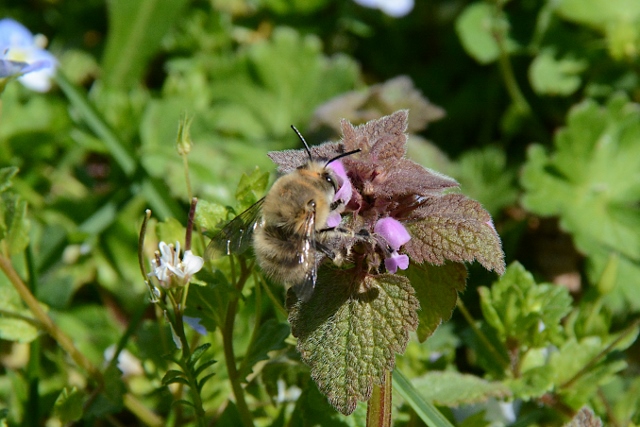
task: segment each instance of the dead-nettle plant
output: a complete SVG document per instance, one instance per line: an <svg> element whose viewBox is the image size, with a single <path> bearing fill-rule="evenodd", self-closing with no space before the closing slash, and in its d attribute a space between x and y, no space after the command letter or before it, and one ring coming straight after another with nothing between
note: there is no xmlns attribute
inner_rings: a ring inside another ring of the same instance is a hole
<svg viewBox="0 0 640 427"><path fill-rule="evenodd" d="M343 158L334 168L343 182L337 194L345 206L339 219L339 228L352 233L337 233L323 244L337 257L320 260L315 291L308 301L300 301L291 289L286 296L290 322L303 361L310 366L312 377L333 406L343 414L353 413L358 401L368 401L375 385L382 385L387 371L393 371L396 353L403 353L411 331L417 331L420 340L426 339L443 320L449 319L457 301L457 292L464 289L467 273L463 262L478 261L486 268L502 275L505 268L500 241L489 214L479 203L453 191L459 186L454 179L427 169L405 157L408 111L403 110L357 127L343 120L342 125L343 139L337 143L327 143L311 148L313 158L329 159L354 150L361 151ZM308 154L302 149L268 153L282 173L289 173L308 161Z"/></svg>

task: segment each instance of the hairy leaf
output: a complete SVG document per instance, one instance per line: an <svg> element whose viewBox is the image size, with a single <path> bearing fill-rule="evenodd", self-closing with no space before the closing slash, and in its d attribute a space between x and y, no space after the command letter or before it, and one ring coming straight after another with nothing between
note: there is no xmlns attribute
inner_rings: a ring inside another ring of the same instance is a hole
<svg viewBox="0 0 640 427"><path fill-rule="evenodd" d="M292 326L293 335L298 338L298 347L303 361L311 367L311 374L321 392L325 394L336 409L344 414L351 414L355 409L358 401L366 401L371 395L373 385L381 383L385 370L391 371L395 364L395 353L404 352L411 331L416 329L418 322L417 312L419 305L407 278L397 275L384 274L377 276L368 276L360 280L354 279L349 270L321 270L313 297L305 304L297 301L293 292L289 292L287 301L290 308L289 320Z"/></svg>
<svg viewBox="0 0 640 427"><path fill-rule="evenodd" d="M583 407L571 420L571 421L565 424L564 427L602 427L602 421L595 415L591 409L587 407Z"/></svg>
<svg viewBox="0 0 640 427"><path fill-rule="evenodd" d="M361 153L348 157L343 160L352 182L364 197L374 197L384 199L408 195L417 196L424 196L440 192L444 189L458 186L457 181L436 172L431 171L404 157L406 151L408 114L408 110L401 110L377 120L372 120L362 125L355 127L347 121L342 120L343 143L346 151L361 149Z"/></svg>
<svg viewBox="0 0 640 427"><path fill-rule="evenodd" d="M418 313L420 323L417 329L418 338L422 343L430 336L443 321L449 320L457 303L458 293L464 290L466 284L467 272L464 264L448 262L441 266L434 266L427 264L412 264L405 274L410 281L416 292L416 296L420 303L421 309Z"/></svg>
<svg viewBox="0 0 640 427"><path fill-rule="evenodd" d="M494 227L490 216L479 203L459 194L450 194L440 197L429 197L417 213L422 219L407 225L412 238L405 246L405 250L414 262L427 262L438 265L443 264L445 260L459 262L476 260L489 270L502 274L505 268L503 254L499 237Z"/></svg>
<svg viewBox="0 0 640 427"><path fill-rule="evenodd" d="M483 402L491 397L498 398L506 398L511 396L511 391L507 386L499 382L490 382L482 379L476 376L450 371L433 371L411 381L425 400L434 402L435 404L443 406L458 406L464 404L469 404Z"/></svg>

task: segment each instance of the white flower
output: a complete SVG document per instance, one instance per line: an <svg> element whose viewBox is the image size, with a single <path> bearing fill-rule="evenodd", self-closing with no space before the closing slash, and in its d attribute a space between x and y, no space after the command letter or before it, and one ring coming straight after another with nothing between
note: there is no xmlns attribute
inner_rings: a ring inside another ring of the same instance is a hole
<svg viewBox="0 0 640 427"><path fill-rule="evenodd" d="M188 283L193 275L201 269L204 263L203 258L195 255L189 250L185 251L182 259L180 259L180 243L176 241L175 247L164 242L159 242L159 252L156 250L156 257L152 262L153 271L148 275L155 276L164 288L168 288L174 285L182 286Z"/></svg>
<svg viewBox="0 0 640 427"><path fill-rule="evenodd" d="M46 38L41 35L33 36L27 28L13 19L7 18L0 20L0 78L19 76L18 80L25 86L35 91L42 92L48 91L51 86L51 79L55 72L57 61L51 53L44 49L46 45Z"/></svg>
<svg viewBox="0 0 640 427"><path fill-rule="evenodd" d="M141 362L130 352L126 349L124 349L118 354L117 367L122 373L122 377L126 377L138 375L142 375L144 372ZM115 344L106 348L103 354L106 363L110 363L115 354L116 346Z"/></svg>
<svg viewBox="0 0 640 427"><path fill-rule="evenodd" d="M379 9L389 16L396 17L402 17L410 13L414 5L414 0L353 0L357 3L362 6L370 8L375 8Z"/></svg>

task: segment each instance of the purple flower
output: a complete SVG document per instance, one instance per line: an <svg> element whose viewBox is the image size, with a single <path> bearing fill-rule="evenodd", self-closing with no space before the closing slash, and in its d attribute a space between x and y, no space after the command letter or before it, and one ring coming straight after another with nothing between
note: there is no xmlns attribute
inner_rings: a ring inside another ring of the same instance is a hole
<svg viewBox="0 0 640 427"><path fill-rule="evenodd" d="M395 274L398 268L403 270L407 269L409 265L409 260L408 256L404 254L400 255L398 251L401 246L405 244L412 238L404 226L397 220L391 217L386 217L377 221L374 227L374 232L385 240L393 250L392 254L383 261L388 272Z"/></svg>
<svg viewBox="0 0 640 427"><path fill-rule="evenodd" d="M341 200L344 205L348 204L351 199L353 192L353 188L351 183L348 177L343 164L338 160L329 163L328 167L334 171L339 180L338 185L339 183L340 187L336 193L334 197L334 201Z"/></svg>
<svg viewBox="0 0 640 427"><path fill-rule="evenodd" d="M397 220L391 217L387 217L377 221L374 228L374 232L384 238L392 249L396 251L403 245L409 241L411 237L405 227Z"/></svg>
<svg viewBox="0 0 640 427"><path fill-rule="evenodd" d="M405 270L409 267L409 260L408 256L404 254L399 254L395 250L390 257L384 260L385 267L389 273L395 274L398 268Z"/></svg>
<svg viewBox="0 0 640 427"><path fill-rule="evenodd" d="M338 179L338 184L340 187L334 196L334 201L341 201L340 205L340 209L337 209L331 212L327 220L327 227L335 227L339 225L342 219L341 213L352 198L353 192L353 187L348 177L343 164L338 160L337 160L329 163L328 167L333 170Z"/></svg>
<svg viewBox="0 0 640 427"><path fill-rule="evenodd" d="M48 91L51 86L51 79L55 72L57 61L53 55L43 48L46 44L46 38L41 35L33 36L27 28L13 19L7 18L0 20L0 78L19 76L18 80L25 86L35 91L42 92Z"/></svg>

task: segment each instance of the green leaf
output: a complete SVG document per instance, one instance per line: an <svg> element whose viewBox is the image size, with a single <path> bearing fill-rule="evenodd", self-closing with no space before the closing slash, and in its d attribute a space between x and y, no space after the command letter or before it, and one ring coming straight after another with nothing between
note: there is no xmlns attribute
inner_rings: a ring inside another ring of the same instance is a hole
<svg viewBox="0 0 640 427"><path fill-rule="evenodd" d="M176 379L180 379L185 380L183 371L173 370L168 370L163 377L161 381L161 382L165 386L177 381L176 380Z"/></svg>
<svg viewBox="0 0 640 427"><path fill-rule="evenodd" d="M61 392L56 400L54 407L54 414L60 418L61 422L67 424L78 420L82 417L83 411L83 404L85 397L76 387L69 388L65 387Z"/></svg>
<svg viewBox="0 0 640 427"><path fill-rule="evenodd" d="M211 347L211 343L205 343L196 348L193 352L189 358L188 363L192 365L194 365L198 360L206 351L208 349Z"/></svg>
<svg viewBox="0 0 640 427"><path fill-rule="evenodd" d="M210 379L215 376L215 373L211 373L203 377L197 381L197 384L198 392L201 392L202 388L206 382Z"/></svg>
<svg viewBox="0 0 640 427"><path fill-rule="evenodd" d="M522 184L526 191L523 200L525 208L539 215L559 215L561 228L572 234L576 247L588 256L588 263L594 266L588 271L594 282L598 280L612 252L621 256L616 292L623 295L636 308L640 307L640 297L626 297L638 293L631 289L636 278L640 273L640 234L636 232L640 226L640 148L640 109L638 104L631 103L623 96L613 96L604 107L588 99L570 109L566 127L557 132L554 140L555 150L548 155L540 145L531 146L521 179Z"/></svg>
<svg viewBox="0 0 640 427"><path fill-rule="evenodd" d="M27 202L18 195L12 192L4 192L0 194L0 240L4 240L4 244L8 251L9 255L15 255L23 252L29 243L29 235L30 223L27 217Z"/></svg>
<svg viewBox="0 0 640 427"><path fill-rule="evenodd" d="M518 192L516 185L515 172L507 167L506 154L504 150L494 146L490 146L480 149L468 150L463 153L455 164L449 169L448 173L459 182L462 190L471 198L479 201L490 214L495 215L503 208L513 204L517 200Z"/></svg>
<svg viewBox="0 0 640 427"><path fill-rule="evenodd" d="M606 358L600 361L586 371L582 370L607 347L607 343L602 341L599 337L590 337L578 341L571 339L560 348L558 352L551 354L549 366L554 375L554 382L565 402L577 410L595 396L600 386L612 380L615 375L627 367L626 361ZM573 380L569 385L564 385L568 380ZM578 377L573 379L578 373Z"/></svg>
<svg viewBox="0 0 640 427"><path fill-rule="evenodd" d="M425 200L424 206L420 208L420 214L423 219L411 223L407 226L412 238L405 246L405 250L412 260L420 263L425 261L439 266L447 260L458 262L477 260L486 268L500 274L504 273L504 255L501 248L500 239L495 229L490 215L479 203L460 194L447 194L440 197L433 197Z"/></svg>
<svg viewBox="0 0 640 427"><path fill-rule="evenodd" d="M359 77L359 70L356 62L346 56L336 55L330 58L322 55L322 45L320 39L312 35L302 36L292 28L277 27L273 32L271 38L254 43L231 60L232 64L228 65L212 78L211 92L220 106L215 109L215 115L221 115L226 119L220 123L228 134L240 134L252 139L269 136L281 138L285 135L291 135L289 146L296 140L290 130L290 125L303 123L307 121L316 106L336 95L353 88ZM250 133L251 129L247 129L247 122L260 125ZM233 108L233 114L225 113L229 108Z"/></svg>
<svg viewBox="0 0 640 427"><path fill-rule="evenodd" d="M25 308L20 297L16 291L3 274L0 278L0 310L4 313L0 319L0 338L9 341L28 343L33 341L38 337L39 331L29 309Z"/></svg>
<svg viewBox="0 0 640 427"><path fill-rule="evenodd" d="M561 0L556 3L556 13L565 19L600 30L604 32L607 26L611 24L618 24L624 22L632 22L640 18L640 3L634 0L590 0L587 8L583 0Z"/></svg>
<svg viewBox="0 0 640 427"><path fill-rule="evenodd" d="M480 2L475 2L466 7L456 20L455 26L456 32L466 52L481 64L488 64L496 60L500 54L500 48L495 38L494 31L499 27L508 28L508 22L503 18L501 19L496 16L496 6L488 3ZM506 43L509 51L513 50L515 44L507 38Z"/></svg>
<svg viewBox="0 0 640 427"><path fill-rule="evenodd" d="M507 398L511 396L511 391L507 386L499 382L492 382L484 380L476 376L461 373L453 371L433 371L412 380L414 386L425 400L430 401L437 405L453 407L465 404L470 404L484 402L491 397L496 398Z"/></svg>
<svg viewBox="0 0 640 427"><path fill-rule="evenodd" d="M85 415L90 417L101 418L121 411L123 407L123 399L126 392L126 387L122 381L121 374L117 367L112 365L104 373L104 388L90 404L86 411Z"/></svg>
<svg viewBox="0 0 640 427"><path fill-rule="evenodd" d="M267 354L271 351L278 350L286 347L285 339L290 335L289 325L285 323L280 323L273 319L269 319L261 325L256 335L256 339L252 342L243 361L238 373L239 378L245 379L252 371L253 366L261 360L266 360L269 358Z"/></svg>
<svg viewBox="0 0 640 427"><path fill-rule="evenodd" d="M12 186L12 178L18 173L19 169L13 165L9 167L5 167L0 169L0 193L5 191Z"/></svg>
<svg viewBox="0 0 640 427"><path fill-rule="evenodd" d="M289 319L293 335L297 337L302 360L310 366L312 376L321 392L327 396L331 405L344 414L351 414L356 408L357 402L368 400L371 395L373 384L381 384L385 371L391 371L395 364L395 353L402 353L406 347L410 332L416 329L418 322L417 312L419 305L408 279L398 275L385 274L359 279L350 275L354 270L336 270L321 269L313 296L306 304L297 300L293 291L288 291L287 304L290 309Z"/></svg>
<svg viewBox="0 0 640 427"><path fill-rule="evenodd" d="M216 203L212 203L205 200L199 200L196 209L196 215L195 220L198 225L206 230L211 231L215 230L222 222L226 222L228 211L226 207Z"/></svg>
<svg viewBox="0 0 640 427"><path fill-rule="evenodd" d="M200 375L203 371L217 362L217 361L212 359L202 363L195 369L194 373L196 376L196 377Z"/></svg>
<svg viewBox="0 0 640 427"><path fill-rule="evenodd" d="M186 233L185 228L177 219L173 218L169 218L164 221L157 224L156 229L156 233L159 241L164 241L165 243L175 245L176 242L180 242L182 250L184 245L185 233Z"/></svg>
<svg viewBox="0 0 640 427"><path fill-rule="evenodd" d="M563 332L560 322L570 311L572 300L566 288L561 286L546 284L536 284L531 274L525 270L521 264L514 262L507 269L504 275L490 289L483 287L479 288L482 312L487 322L496 329L502 341L513 340L525 347L543 347L550 343L558 344L562 338Z"/></svg>
<svg viewBox="0 0 640 427"><path fill-rule="evenodd" d="M327 401L326 397L322 395L314 383L309 380L296 402L296 406L292 417L292 421L299 417L300 424L291 423L291 425L295 425L321 427L358 427L366 424L366 409L362 406L356 409L349 417L345 417L334 409Z"/></svg>
<svg viewBox="0 0 640 427"><path fill-rule="evenodd" d="M393 381L394 387L407 402L420 418L423 421L429 426L438 427L454 427L451 423L432 403L425 400L406 377L397 369L393 373Z"/></svg>
<svg viewBox="0 0 640 427"><path fill-rule="evenodd" d="M205 270L198 273L198 278L207 282L206 286L190 286L186 307L184 314L187 316L200 319L200 325L204 326L208 332L212 332L216 330L217 326L224 324L229 297L237 293L234 287L229 284L225 276L217 269L213 274Z"/></svg>
<svg viewBox="0 0 640 427"><path fill-rule="evenodd" d="M587 61L567 57L560 59L556 59L554 49L543 49L534 59L529 69L529 79L535 92L541 95L553 95L567 96L572 94L581 86L581 77L578 75L587 68Z"/></svg>
<svg viewBox="0 0 640 427"><path fill-rule="evenodd" d="M537 398L552 390L554 386L554 380L552 371L550 370L548 366L539 366L525 371L516 379L508 379L503 382L511 388L513 395L525 400L529 400L533 398Z"/></svg>
<svg viewBox="0 0 640 427"><path fill-rule="evenodd" d="M463 291L466 285L467 271L463 264L448 262L441 266L435 266L428 264L412 264L405 274L415 290L421 309L418 313L419 319L419 325L417 329L417 334L420 341L424 342L436 329L444 321L449 320L456 306L459 292Z"/></svg>
<svg viewBox="0 0 640 427"><path fill-rule="evenodd" d="M136 0L113 0L108 3L109 21L109 28L102 65L103 78L106 86L115 88L128 89L134 86L141 78L149 61L159 48L164 35L168 32L172 25L181 15L180 11L187 2L183 0L168 0L158 1Z"/></svg>
<svg viewBox="0 0 640 427"><path fill-rule="evenodd" d="M241 212L253 205L263 196L269 181L269 172L262 172L257 168L249 175L243 174L238 185L236 192L236 199L238 203L238 210Z"/></svg>

